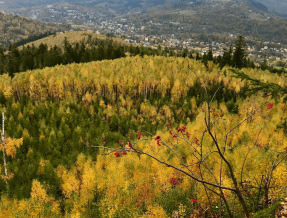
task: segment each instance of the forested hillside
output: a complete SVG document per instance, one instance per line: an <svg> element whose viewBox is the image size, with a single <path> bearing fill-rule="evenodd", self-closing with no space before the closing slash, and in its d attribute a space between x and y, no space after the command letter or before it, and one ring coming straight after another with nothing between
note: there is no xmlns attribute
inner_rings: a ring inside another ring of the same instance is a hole
<svg viewBox="0 0 287 218"><path fill-rule="evenodd" d="M26 39L30 36L57 32L60 31L65 31L69 29L69 26L68 26L64 24L45 24L44 22L32 20L25 17L20 16L6 13L4 12L0 12L0 39L1 47L5 46L6 48L10 43L15 43L24 39Z"/></svg>
<svg viewBox="0 0 287 218"><path fill-rule="evenodd" d="M142 58L144 55L153 56L169 56L194 58L201 61L208 69L208 62L211 61L216 64L218 64L221 69L227 65L240 68L255 68L255 64L247 58L244 48L245 44L243 37L239 36L237 40L235 50L230 46L229 50L224 52L223 56L213 57L212 49L210 50L202 56L195 52L184 49L180 51L167 47L163 49L159 45L157 49L149 47L139 46L119 39L87 32L72 32L63 34L46 37L19 47L17 47L17 44L10 45L8 51L4 52L0 49L0 75L7 73L11 78L16 73L23 71L37 69L42 69L46 67L51 67L62 64L64 65L72 63L84 63L99 60L110 60L128 56L133 56L140 55ZM263 70L268 69L273 73L282 74L286 71L283 68L279 70L268 66L265 61L261 66Z"/></svg>
<svg viewBox="0 0 287 218"><path fill-rule="evenodd" d="M223 195L228 204L224 204L221 197L215 194L212 186L204 186L185 174L171 167L167 167L147 156L143 152L151 154L182 169L187 165L196 176L201 176L211 182L221 177L223 186L234 187L227 166L218 161L216 153L208 155L214 148L212 140L204 137L205 90L200 80L204 81L207 95L216 94L211 102L212 114L218 125L214 130L220 143L224 142L224 132L232 132L226 143L224 156L232 163L234 174L241 182L239 186L249 211L253 213L276 202L286 194L287 175L285 158L286 148L286 105L280 96L275 100L261 93L249 96L245 90L255 85L233 77L233 72L226 66L222 68L212 62L202 63L193 59L179 57L137 56L78 64L74 63L18 73L12 78L5 74L0 76L0 111L5 113L5 146L7 157L7 175L3 157L0 157L1 169L0 189L1 193L0 213L2 217L17 217L18 213L26 217L36 216L41 217L169 217L184 209L187 217L198 217L204 214L208 217L224 214L228 217L226 205L233 205L233 212L236 217L244 217L240 201L232 191L224 190ZM240 71L253 78L268 82L274 86L283 86L287 82L285 77L257 69L245 68ZM272 167L271 188L267 190L268 204L264 201L265 193L261 175L267 175ZM204 158L202 163L197 161L197 151L201 149ZM105 146L110 149L120 149L109 153L107 149L95 148L88 146ZM208 171L204 164L211 164L215 179ZM273 168L276 158L283 158L279 166ZM177 157L168 147L175 149ZM192 143L193 149L184 139ZM234 131L232 128L242 122ZM258 113L250 117L254 110Z"/></svg>
<svg viewBox="0 0 287 218"><path fill-rule="evenodd" d="M12 78L15 73L28 70L38 69L42 69L46 67L50 67L61 64L65 65L71 63L82 63L99 60L114 59L127 56L144 55L165 55L169 53L172 55L176 54L170 49L165 49L165 51L161 51L161 49L153 49L149 47L138 46L120 39L108 37L97 34L85 32L72 32L64 34L53 35L19 47L15 44L10 45L8 51L4 52L0 47L0 74L8 73Z"/></svg>

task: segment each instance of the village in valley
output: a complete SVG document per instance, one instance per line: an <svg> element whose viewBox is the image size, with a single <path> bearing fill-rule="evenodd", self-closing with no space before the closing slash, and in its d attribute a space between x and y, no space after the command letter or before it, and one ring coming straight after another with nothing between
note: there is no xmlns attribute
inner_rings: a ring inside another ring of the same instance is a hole
<svg viewBox="0 0 287 218"><path fill-rule="evenodd" d="M187 20L177 22L170 20L155 21L147 19L145 20L137 20L133 18L141 11L129 12L125 17L112 8L108 8L104 5L98 8L94 7L90 9L82 6L66 3L61 4L53 4L42 6L33 7L32 10L18 9L13 9L10 13L16 14L34 19L39 19L50 24L53 22L60 23L66 23L69 27L67 31L87 30L93 32L107 35L124 39L129 42L145 46L150 46L155 49L160 45L164 50L164 47L172 47L177 50L187 49L191 52L198 53L202 55L211 49L214 57L222 56L225 50L229 50L231 45L234 45L239 33L227 32L222 33L220 37L216 34L210 34L204 30L211 28L207 25L193 25ZM247 43L246 48L246 52L250 60L259 65L265 60L271 65L275 67L285 67L287 60L287 46L280 42L256 41L252 37L243 35ZM249 12L253 15L260 16L260 19L270 19L270 17L265 18L263 13L254 13L250 10ZM192 11L185 10L172 12L172 14L191 13ZM231 9L239 5L230 5ZM219 4L218 7L224 7Z"/></svg>

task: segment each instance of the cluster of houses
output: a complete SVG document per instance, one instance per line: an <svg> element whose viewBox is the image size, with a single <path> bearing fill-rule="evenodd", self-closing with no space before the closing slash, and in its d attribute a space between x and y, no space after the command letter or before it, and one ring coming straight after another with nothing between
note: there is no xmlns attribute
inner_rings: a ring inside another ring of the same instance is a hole
<svg viewBox="0 0 287 218"><path fill-rule="evenodd" d="M106 11L94 10L83 11L80 7L68 5L58 6L52 5L48 5L44 7L35 8L26 13L34 18L51 21L60 19L63 22L70 22L72 27L71 30L87 30L103 34L113 33L112 34L122 38L129 42L146 46L151 46L155 48L159 45L164 48L165 46L177 49L182 49L186 48L190 51L194 51L202 55L212 49L213 55L215 57L224 55L224 51L229 49L231 43L214 42L216 41L209 42L201 41L197 39L187 38L183 39L180 34L184 28L188 28L188 22L182 23L179 22L165 21L163 23L155 22L148 20L144 23L135 21L128 20L125 18L121 17L110 19ZM280 60L287 61L287 49L282 46L277 47L266 42L265 41L264 46L247 45L246 51L249 57L256 61L258 59L266 58L270 60ZM178 29L178 33L172 34L164 34L161 30L169 26ZM236 38L236 34L229 33L229 37ZM150 30L156 30L153 35L148 34ZM109 9L109 14L114 13Z"/></svg>

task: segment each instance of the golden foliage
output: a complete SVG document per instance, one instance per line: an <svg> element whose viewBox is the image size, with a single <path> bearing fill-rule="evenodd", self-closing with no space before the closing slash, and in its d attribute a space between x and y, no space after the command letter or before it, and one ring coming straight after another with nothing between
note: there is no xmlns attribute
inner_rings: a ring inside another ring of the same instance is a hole
<svg viewBox="0 0 287 218"><path fill-rule="evenodd" d="M95 187L95 182L96 172L93 166L94 165L90 157L87 159L82 153L81 155L79 155L76 163L76 167L71 169L72 170L68 171L62 166L59 166L57 170L57 176L61 179L62 183L61 187L62 187L63 194L64 194L66 198L71 198L72 194L76 194L80 196L80 201L84 204L88 203L88 201L92 199L94 195Z"/></svg>
<svg viewBox="0 0 287 218"><path fill-rule="evenodd" d="M35 180L33 180L32 186L31 197L37 200L42 203L44 203L48 201L49 200L46 191L40 183L39 181Z"/></svg>
<svg viewBox="0 0 287 218"><path fill-rule="evenodd" d="M54 98L61 99L75 95L83 97L89 102L93 100L86 90L91 90L96 93L99 97L108 95L112 98L116 94L124 94L128 95L132 98L139 94L145 94L153 92L157 92L163 95L168 92L172 94L173 100L186 95L189 87L196 83L196 77L193 72L188 69L188 65L193 69L197 69L197 76L202 79L209 78L209 82L217 82L222 79L227 87L238 92L244 85L243 81L231 77L232 73L226 68L222 69L212 63L210 65L211 72L207 71L203 64L192 59L172 57L154 57L151 59L147 55L142 58L134 57L129 57L113 60L106 60L99 62L94 62L56 66L52 68L47 68L40 70L36 70L19 73L12 79L6 75L0 75L0 91L8 98L12 95L17 96L17 92L34 98L43 100L49 96ZM253 78L258 78L261 74L262 80L272 82L277 84L282 83L286 83L287 79L270 73L266 71L251 69L242 69L242 71ZM222 71L226 70L227 76L222 78Z"/></svg>
<svg viewBox="0 0 287 218"><path fill-rule="evenodd" d="M4 143L5 149L7 156L12 156L10 157L14 158L16 154L16 148L19 148L23 143L23 138L19 139L13 139L9 138L5 140L5 145ZM3 144L0 144L0 148L2 151L3 147Z"/></svg>
<svg viewBox="0 0 287 218"><path fill-rule="evenodd" d="M271 199L276 199L285 197L287 193L286 185L287 183L287 173L286 166L283 164L282 164L278 166L273 173L273 177L271 181L271 185L270 194Z"/></svg>
<svg viewBox="0 0 287 218"><path fill-rule="evenodd" d="M205 195L204 187L193 181L185 175L171 168L152 160L150 157L133 152L128 152L117 159L114 155L104 155L101 150L96 162L82 154L79 155L74 166L68 169L63 166L59 166L56 172L61 184L61 188L65 198L65 203L71 208L70 217L82 217L90 201L95 197L97 191L103 194L100 201L101 211L107 217L112 217L124 210L130 210L134 217L167 217L163 208L154 204L156 199L160 197L162 193L168 192L176 187L171 183L170 178L175 178L179 183L176 188L180 188L183 192L192 189L197 195L198 203L204 205L209 201L213 203L219 202L219 198L208 190L209 197ZM277 130L278 117L284 116L284 111L276 107L272 108L276 113L264 108L252 119L232 131L230 135L227 148L225 152L226 158L231 161L235 175L238 179L243 171L242 180L250 182L255 187L256 181L260 181L262 175L268 173L271 167L271 160L275 160L276 154L263 149L268 148L281 151L285 151L287 143L286 137L281 129ZM253 99L248 97L239 107L241 116L229 114L224 104L212 105L215 113L220 114L225 111L224 120L219 120L214 128L217 133L220 148L223 150L225 131L229 131L247 116L252 109ZM185 162L196 176L200 176L199 164L196 158L197 154L189 145L182 140L174 138L168 133L170 126L156 133L170 146L176 150L180 157L184 157ZM212 153L205 161L215 173L213 177L205 167L201 165L202 176L208 181L215 182L220 179L219 171L222 171L222 184L229 187L233 187L226 165L221 165L217 153ZM171 153L167 147L157 145L155 140L141 142L136 145L138 149L153 155L182 169L181 160ZM271 182L270 197L274 199L279 197L286 192L287 167L282 163L273 173L274 177ZM197 121L186 124L186 131L190 133L189 141L193 143L195 149L201 149L200 145L196 142L195 137L200 139L205 129L201 122L204 118L204 105L198 109ZM50 211L57 213L59 207L58 203L49 197L43 185L34 179L31 194L32 198L41 205L51 203ZM203 156L205 156L215 149L214 144L209 137L204 137L202 146ZM37 174L41 175L49 162L41 159ZM141 110L152 114L152 106L145 101L141 106ZM124 106L125 113L129 112L130 99L121 99ZM145 206L149 209L147 213L141 214L139 208ZM169 107L164 107L161 111L166 114L171 113ZM227 200L231 200L230 191L224 191ZM11 211L4 209L0 209L0 213L6 213L10 216ZM32 207L31 212L38 215L41 211ZM23 201L20 205L31 205L30 201ZM75 132L82 132L81 128L77 127ZM258 97L258 102L262 102L262 97ZM242 165L245 160L245 165L242 172ZM280 102L277 107L283 108ZM244 160L248 152L248 159ZM50 135L56 135L52 131ZM2 199L4 205L6 199ZM6 204L11 206L12 202ZM259 107L256 102L255 107Z"/></svg>
<svg viewBox="0 0 287 218"><path fill-rule="evenodd" d="M198 71L198 77L205 78L208 74L211 81L221 80L230 88L237 92L245 85L240 81L231 77L227 70L227 77L221 77L222 73L218 67L210 64L211 73L206 72L199 63L189 59L156 57L151 61L150 57L128 57L128 58L111 61L94 62L87 64L74 64L45 69L38 77L35 71L18 74L11 80L6 78L6 82L20 87L25 94L31 86L30 95L36 98L35 79L46 92L45 96L53 96L60 99L65 97L67 91L82 96L83 100L91 104L95 96L82 90L93 90L100 96L107 94L114 95L113 85L117 86L117 93L121 102L119 113L120 117L133 113L134 108L131 99L136 93L146 94L152 91L164 94L168 89L175 100L187 94L187 88L197 80L187 68L188 64ZM197 200L199 204L205 204L209 201L213 203L218 202L219 198L210 191L206 197L204 187L193 181L184 174L153 160L148 156L133 152L129 152L117 159L114 155L104 155L101 150L96 162L82 154L78 156L75 166L70 168L59 166L56 171L67 205L71 206L71 217L78 217L82 215L90 200L94 199L96 190L103 194L100 203L102 213L111 218L125 209L133 208L134 217L139 217L140 213L135 209L147 206L148 212L142 217L166 217L164 209L157 205L153 205L155 201L162 194L175 188L175 184L171 184L170 177L180 182L176 186L184 191L192 189L197 193ZM286 153L287 140L282 129L277 129L277 125L286 115L283 110L284 104L280 103L270 110L263 106L254 117L238 127L232 129L247 117L267 99L258 95L254 104L254 97L245 98L244 102L239 102L239 114L229 114L226 104L211 104L214 114L222 114L225 120L219 119L213 129L216 133L220 149L224 150L226 157L232 164L235 176L241 179L241 171L243 181L249 181L253 185L265 175L271 167L271 160L274 160L277 154L268 152L268 148ZM158 146L155 140L138 142L137 148L184 170L182 163L183 160L195 176L200 176L201 172L204 179L216 183L221 179L224 186L233 187L226 165L221 163L218 153L209 153L215 150L215 145L212 139L206 136L202 139L202 147L198 142L205 131L204 121L206 106L197 107L195 97L190 99L192 108L197 114L195 122L189 122L186 126L186 131L190 133L189 141L193 144L193 148L183 140L171 136L167 128L157 132L166 143L177 152L179 156L174 156L166 146ZM153 106L147 100L140 105L140 120L149 119L153 121L163 120L163 116L173 120L174 113L168 105L158 108L158 101ZM273 173L271 196L275 199L286 191L286 167L283 163ZM47 203L49 198L43 186L35 180L32 188L31 197L42 203ZM104 101L100 99L100 106L105 108L104 115L109 118L114 114L115 107L110 103L106 105ZM265 70L262 74L262 79L277 83L287 79L268 74ZM208 169L198 162L199 157L195 149L202 150L206 163L215 174L211 174ZM260 75L260 70L242 70L249 75L256 78ZM49 163L41 159L38 175L43 174L45 165ZM60 113L70 113L70 109L62 107ZM60 72L66 72L70 76L64 80ZM45 123L41 122L40 127L41 131L46 131ZM9 141L15 147L21 146L20 142ZM8 153L14 158L16 150L10 149ZM225 190L223 194L230 200L230 192ZM30 137L26 128L23 132L23 137ZM225 143L225 133L231 131L226 144ZM51 130L49 141L57 134ZM81 133L82 129L78 126L74 133ZM7 199L2 198L3 204L8 206ZM178 109L175 113L181 114L183 109ZM132 97L123 98L124 94L128 94ZM67 90L60 89L62 83ZM40 141L46 139L41 134ZM0 78L0 85L4 83ZM214 115L213 120L219 117ZM75 91L70 87L75 86ZM33 114L33 108L29 111ZM184 104L188 104L188 99Z"/></svg>
<svg viewBox="0 0 287 218"><path fill-rule="evenodd" d="M166 215L164 210L163 209L163 208L158 205L153 206L149 205L147 209L148 210L145 215L142 216L142 218L167 218L168 216Z"/></svg>

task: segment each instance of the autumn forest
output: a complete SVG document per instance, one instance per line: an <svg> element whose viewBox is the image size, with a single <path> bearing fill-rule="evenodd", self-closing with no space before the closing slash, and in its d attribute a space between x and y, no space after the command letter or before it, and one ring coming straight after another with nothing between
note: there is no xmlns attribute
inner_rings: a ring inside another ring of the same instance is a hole
<svg viewBox="0 0 287 218"><path fill-rule="evenodd" d="M116 44L110 39L93 41L90 47L84 43L73 46L66 41L63 50L56 47L49 49L42 44L39 48L24 48L20 51L12 47L9 52L0 54L2 63L0 79L1 147L0 164L0 217L115 217L119 218L134 217L153 218L176 217L273 217L280 209L280 201L287 196L287 167L286 78L284 72L279 73L267 68L257 68L247 59L243 49L243 43L239 37L235 51L227 51L222 59L216 59L165 49L152 49ZM62 58L51 62L56 53Z"/></svg>

